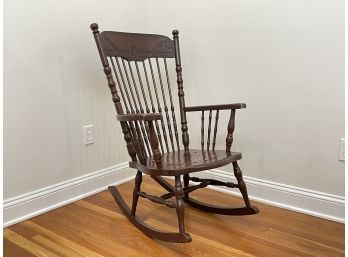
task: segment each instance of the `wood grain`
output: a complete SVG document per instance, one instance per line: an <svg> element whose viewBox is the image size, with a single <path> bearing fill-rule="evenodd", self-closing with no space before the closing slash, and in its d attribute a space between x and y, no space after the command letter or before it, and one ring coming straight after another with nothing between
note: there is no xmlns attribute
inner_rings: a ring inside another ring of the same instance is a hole
<svg viewBox="0 0 348 257"><path fill-rule="evenodd" d="M193 240L190 244L175 244L154 240L144 235L133 226L121 212L114 202L109 192L105 191L31 219L4 229L4 256L28 257L37 256L151 256L238 256L280 257L311 256L319 257L344 256L344 225L318 218L258 203L257 204L261 210L260 214L246 217L216 215L203 212L185 205L185 225ZM153 203L145 199L139 199L139 204L137 210L138 215L149 224L157 228L173 231L177 230L177 222L174 208L170 209ZM191 193L194 199L204 199L211 204L232 205L240 205L244 200L236 197L205 189ZM146 175L142 184L142 189L155 194L165 193L163 189ZM118 187L129 205L132 199L133 183L129 182ZM173 180L167 180L172 184Z"/></svg>
<svg viewBox="0 0 348 257"><path fill-rule="evenodd" d="M5 238L22 248L35 255L36 256L42 256L42 257L46 256L59 257L59 256L35 243L33 241L29 240L22 236L8 229L5 229L4 234Z"/></svg>
<svg viewBox="0 0 348 257"><path fill-rule="evenodd" d="M130 167L141 171L146 174L150 175L173 176L180 175L191 172L195 172L204 170L211 169L227 165L242 158L242 154L238 152L227 152L223 150L219 150L211 151L213 150L190 149L189 151L190 155L188 157L183 151L177 152L164 153L161 157L161 164L160 169L155 161L154 163L152 157L146 158L144 165L138 162L133 161L129 163Z"/></svg>

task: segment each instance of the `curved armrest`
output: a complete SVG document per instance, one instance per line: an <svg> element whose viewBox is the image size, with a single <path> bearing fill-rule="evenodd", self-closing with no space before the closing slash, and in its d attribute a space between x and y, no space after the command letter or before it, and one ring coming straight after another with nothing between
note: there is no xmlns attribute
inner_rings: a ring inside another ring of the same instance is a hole
<svg viewBox="0 0 348 257"><path fill-rule="evenodd" d="M233 141L233 134L235 127L235 117L236 109L246 108L246 103L236 103L232 104L212 105L201 106L197 106L185 107L184 110L186 112L202 111L201 122L202 120L201 127L201 144L202 150L204 147L204 111L210 111L209 118L207 145L207 149L209 149L210 145L211 120L212 118L212 111L216 109L215 124L213 138L212 147L213 151L215 149L217 129L217 127L219 116L219 110L231 110L227 128L226 145L226 152L230 152Z"/></svg>
<svg viewBox="0 0 348 257"><path fill-rule="evenodd" d="M154 128L153 121L156 120L161 120L162 118L162 114L160 113L134 113L130 114L121 114L116 116L117 120L121 121L121 123L127 121L146 121L147 125L146 129L148 134L149 140L153 154L153 159L156 163L158 167L161 165L161 154L159 150L159 144L157 136ZM139 145L143 145L142 141L138 142ZM137 152L139 158L142 154ZM127 131L127 127L125 130ZM129 136L132 137L132 135Z"/></svg>
<svg viewBox="0 0 348 257"><path fill-rule="evenodd" d="M117 120L122 121L147 121L158 120L162 119L162 114L158 113L135 113L133 114L125 114L117 115L116 118Z"/></svg>
<svg viewBox="0 0 348 257"><path fill-rule="evenodd" d="M187 112L197 111L214 110L222 110L233 109L231 110L237 109L241 109L246 108L246 104L244 103L233 103L235 104L230 104L212 105L196 106L192 106L186 107L183 109Z"/></svg>

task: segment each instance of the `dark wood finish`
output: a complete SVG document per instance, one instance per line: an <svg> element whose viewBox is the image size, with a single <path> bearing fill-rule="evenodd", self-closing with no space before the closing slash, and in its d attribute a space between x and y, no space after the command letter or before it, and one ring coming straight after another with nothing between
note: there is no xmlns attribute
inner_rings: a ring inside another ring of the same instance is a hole
<svg viewBox="0 0 348 257"><path fill-rule="evenodd" d="M159 79L162 96L164 107L165 114L167 123L167 127L171 144L171 148L173 152L175 151L173 137L173 133L172 131L170 118L169 116L167 103L165 94L163 84L161 72L159 63L158 58L156 58L156 62Z"/></svg>
<svg viewBox="0 0 348 257"><path fill-rule="evenodd" d="M162 115L158 113L144 113L146 114L139 113L136 113L132 114L127 114L117 115L116 118L117 120L122 121L147 121L158 120L162 119Z"/></svg>
<svg viewBox="0 0 348 257"><path fill-rule="evenodd" d="M153 161L155 162L157 167L160 168L161 166L161 154L158 147L158 141L153 124L150 120L148 123L148 127L149 133L148 131L151 146L153 153ZM152 159L151 156L150 158Z"/></svg>
<svg viewBox="0 0 348 257"><path fill-rule="evenodd" d="M191 198L186 198L183 200L191 206L204 211L223 215L248 215L257 214L259 211L256 207L252 206L246 208L244 207L238 208L222 207L209 204L201 202L201 201Z"/></svg>
<svg viewBox="0 0 348 257"><path fill-rule="evenodd" d="M184 108L185 112L201 111L214 110L222 110L237 109L241 109L246 108L246 104L242 103L236 103L234 104L229 104L213 105L195 106L189 106Z"/></svg>
<svg viewBox="0 0 348 257"><path fill-rule="evenodd" d="M179 140L178 132L177 127L175 112L173 101L173 99L171 90L170 81L168 73L167 63L166 58L164 58L164 62L166 77L170 102L170 107L172 115L172 119L174 130L175 138L176 140L177 150L180 151Z"/></svg>
<svg viewBox="0 0 348 257"><path fill-rule="evenodd" d="M147 72L146 66L144 61L142 61L142 64L145 78L148 91L151 105L152 111L154 113L156 112L151 89ZM159 125L157 120L156 119L155 123L157 134L159 141L162 153L163 151L164 153L164 148L161 134ZM147 102L146 99L145 94L143 94L145 102ZM149 109L146 110L149 111ZM160 108L159 111L160 113Z"/></svg>
<svg viewBox="0 0 348 257"><path fill-rule="evenodd" d="M241 153L231 151L235 126L235 113L237 109L247 108L244 103L198 106L186 107L181 62L178 30L173 30L173 40L161 35L146 34L105 31L100 34L96 23L91 26L103 68L117 113L116 117L120 122L131 160L128 165L137 170L131 208L128 207L115 187L108 187L116 202L131 222L140 230L148 236L161 240L173 242L191 242L191 237L186 232L184 222L184 202L196 208L209 212L228 215L243 215L254 214L258 212L256 207L251 206L241 171L237 163L242 157ZM159 231L147 225L139 219L136 213L139 197L176 209L179 231L175 233ZM238 188L242 194L246 206L239 208L221 207L202 202L190 197L191 193L208 185L223 186L230 188ZM221 167L233 163L233 168L238 184L230 182L223 182L212 179L202 179L195 177L190 177L189 173ZM201 149L190 149L189 142L187 112L201 112ZM173 96L168 68L168 60L175 58L176 79L178 90L178 94L183 152L180 148L179 133L177 127ZM219 111L230 110L230 118L228 122L225 150L215 150L219 118ZM159 196L147 193L140 189L142 182L142 172L149 175L168 192ZM171 186L162 176L175 176L175 187ZM175 196L175 203L167 200ZM207 133L205 142L205 124L207 124ZM190 180L199 184L189 185ZM203 120L207 111L207 121ZM180 181L183 175L183 187ZM216 116L213 121L213 112Z"/></svg>
<svg viewBox="0 0 348 257"><path fill-rule="evenodd" d="M211 179L204 179L196 177L192 177L188 179L194 182L198 182L205 183L207 185L221 186L225 186L230 188L234 188L238 187L238 185L234 183L230 182L222 182L217 180Z"/></svg>
<svg viewBox="0 0 348 257"><path fill-rule="evenodd" d="M153 68L152 63L150 59L148 59L148 64L149 64L152 81L155 94L155 98L157 102L157 104L158 112L162 114L162 109L161 105L157 88L157 85L155 77ZM169 147L168 142L167 135L163 118L161 120L161 124L163 140L164 140L167 152L169 152Z"/></svg>
<svg viewBox="0 0 348 257"><path fill-rule="evenodd" d="M175 183L174 192L176 199L176 209L178 221L179 228L179 232L181 233L185 233L184 220L184 203L183 201L184 193L181 182L180 176L178 175L179 176L175 176Z"/></svg>
<svg viewBox="0 0 348 257"><path fill-rule="evenodd" d="M221 150L210 151L198 149L190 149L190 155L187 157L183 151L170 153L166 153L162 155L161 168L158 168L157 164L152 161L154 160L150 157L147 158L145 164L142 164L138 162L129 161L129 166L139 170L146 174L151 175L158 175L159 173L163 176L171 176L182 175L186 173L196 172L220 167L229 164L234 161L240 160L242 157L241 153L237 152L228 152Z"/></svg>
<svg viewBox="0 0 348 257"><path fill-rule="evenodd" d="M138 195L151 201L155 203L162 204L170 208L176 208L176 204L170 201L167 201L160 197L154 195L150 195L144 192L138 192Z"/></svg>
<svg viewBox="0 0 348 257"><path fill-rule="evenodd" d="M142 173L139 171L138 170L135 179L135 183L133 191L133 195L132 206L131 215L134 216L136 212L136 209L139 197L140 189L142 181Z"/></svg>
<svg viewBox="0 0 348 257"><path fill-rule="evenodd" d="M208 125L208 129L207 142L207 150L209 150L210 146L210 142L211 128L212 114L212 110L209 111Z"/></svg>
<svg viewBox="0 0 348 257"><path fill-rule="evenodd" d="M186 188L190 185L189 184L190 177L188 173L187 173L183 175L184 187L185 188ZM188 197L188 192L185 192L184 195L184 197Z"/></svg>
<svg viewBox="0 0 348 257"><path fill-rule="evenodd" d="M238 186L242 195L244 200L247 207L250 207L250 204L247 191L246 185L244 181L242 176L242 172L238 165L239 164L235 161L236 162L232 162L234 171L234 174L238 182Z"/></svg>
<svg viewBox="0 0 348 257"><path fill-rule="evenodd" d="M185 109L185 100L184 96L185 96L183 88L183 83L182 72L181 61L179 43L179 30L175 30L172 32L174 39L175 60L176 66L177 79L178 89L178 93L180 109L181 122L182 138L185 154L189 154L189 138L187 122L186 114Z"/></svg>
<svg viewBox="0 0 348 257"><path fill-rule="evenodd" d="M215 123L214 130L213 141L212 146L212 150L215 150L216 140L217 131L219 116L219 110L216 110Z"/></svg>
<svg viewBox="0 0 348 257"><path fill-rule="evenodd" d="M202 111L201 116L201 148L204 149L204 111Z"/></svg>
<svg viewBox="0 0 348 257"><path fill-rule="evenodd" d="M166 181L166 180L159 176L151 175L151 178L154 180L165 189L169 192L174 192L174 187Z"/></svg>
<svg viewBox="0 0 348 257"><path fill-rule="evenodd" d="M135 60L139 61L144 60L151 57L157 57L174 58L174 49L173 42L170 38L163 36L150 34L128 33L109 31L103 31L100 36L101 45L106 56L111 56L122 57L130 61L134 61Z"/></svg>
<svg viewBox="0 0 348 257"><path fill-rule="evenodd" d="M110 185L109 190L120 208L126 216L133 224L135 226L141 231L148 236L154 238L164 241L166 241L178 243L186 243L192 241L191 237L186 233L177 233L165 232L151 227L142 221L136 216L131 216L131 211L116 188L115 186L111 186Z"/></svg>
<svg viewBox="0 0 348 257"><path fill-rule="evenodd" d="M236 110L232 109L230 114L230 118L228 124L227 131L228 133L226 139L226 152L229 152L231 148L233 141L233 134L235 127L235 111Z"/></svg>
<svg viewBox="0 0 348 257"><path fill-rule="evenodd" d="M134 145L131 134L130 129L130 128L126 122L121 122L122 133L124 134L124 140L125 138L127 150L133 162L137 160L136 155L135 145Z"/></svg>

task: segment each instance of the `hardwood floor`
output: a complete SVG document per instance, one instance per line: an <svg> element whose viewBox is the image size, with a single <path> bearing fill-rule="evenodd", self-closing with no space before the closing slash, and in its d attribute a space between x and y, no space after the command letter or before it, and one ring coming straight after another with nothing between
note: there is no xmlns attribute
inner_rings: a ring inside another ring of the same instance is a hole
<svg viewBox="0 0 348 257"><path fill-rule="evenodd" d="M263 256L267 257L306 256L344 256L344 224L337 223L278 208L255 202L254 203L260 210L259 214L251 216L230 216L216 215L202 212L186 205L186 213L185 218L186 228L192 237L192 243L184 244L175 244L158 241L148 238L136 229L123 215L108 190L39 216L4 229L4 256L9 257L54 256L65 256L69 257L82 256L154 256L158 257L193 256L212 256L216 257L233 256ZM145 199L139 199L138 214L150 224L163 229L177 230L175 210L152 203ZM213 191L208 189L192 192L193 197L204 199L208 202L229 205L243 205L239 198ZM156 183L146 176L142 185L142 191L155 193L165 192ZM130 205L133 182L129 182L118 187L121 193Z"/></svg>

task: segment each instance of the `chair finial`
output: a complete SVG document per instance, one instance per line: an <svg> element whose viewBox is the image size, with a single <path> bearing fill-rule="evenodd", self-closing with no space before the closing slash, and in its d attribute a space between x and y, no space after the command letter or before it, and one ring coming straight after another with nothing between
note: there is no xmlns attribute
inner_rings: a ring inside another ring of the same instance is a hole
<svg viewBox="0 0 348 257"><path fill-rule="evenodd" d="M173 30L172 33L174 37L178 37L179 33L179 31L177 30Z"/></svg>
<svg viewBox="0 0 348 257"><path fill-rule="evenodd" d="M92 23L90 26L90 27L93 32L94 33L98 33L99 32L98 29L99 27L97 23Z"/></svg>

